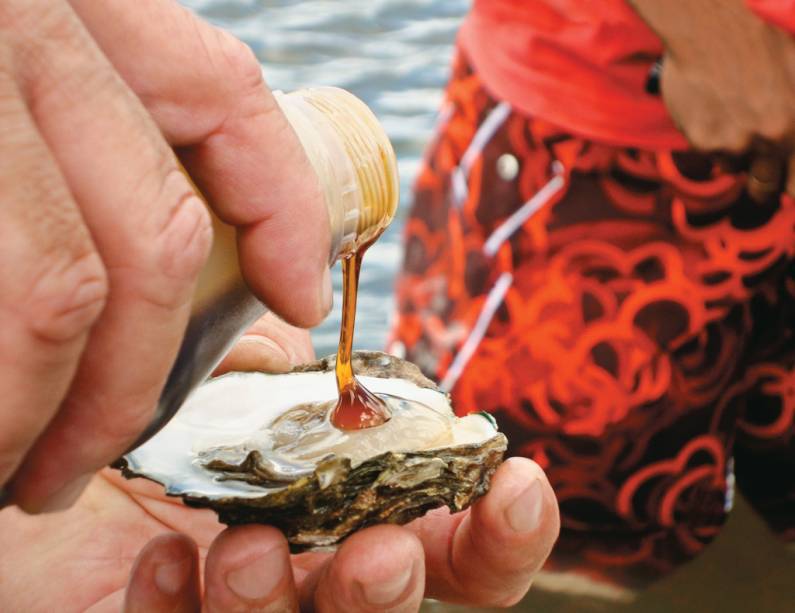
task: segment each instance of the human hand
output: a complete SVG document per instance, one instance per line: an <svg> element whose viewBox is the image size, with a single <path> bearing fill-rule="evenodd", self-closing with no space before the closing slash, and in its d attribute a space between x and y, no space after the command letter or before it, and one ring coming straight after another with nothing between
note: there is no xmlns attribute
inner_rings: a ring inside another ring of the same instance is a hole
<svg viewBox="0 0 795 613"><path fill-rule="evenodd" d="M349 537L335 553L290 555L284 535L270 527L250 525L225 530L214 541L206 555L203 591L198 580L199 558L191 540L170 533L151 540L136 561L126 593L125 610L147 612L190 610L203 601L203 611L263 610L272 611L417 611L424 596L476 606L508 606L516 603L526 593L534 575L548 555L557 534L558 518L553 492L540 469L531 460L515 458L503 464L494 476L492 490L469 510L452 516L445 510L437 510L403 528L385 525L368 528ZM166 563L192 569L178 589L166 593L158 584L158 569Z"/></svg>
<svg viewBox="0 0 795 613"><path fill-rule="evenodd" d="M673 0L666 2L651 0L630 0L630 4L662 39L666 49L661 78L662 95L673 120L696 149L734 154L751 153L748 190L755 200L762 202L779 191L786 181L786 192L795 197L795 40L790 34L764 22L748 9L744 0Z"/></svg>
<svg viewBox="0 0 795 613"><path fill-rule="evenodd" d="M16 611L148 611L216 611L260 609L278 611L416 611L423 596L478 606L510 605L520 599L551 550L559 529L559 515L554 495L541 469L529 460L516 458L506 461L494 475L489 493L466 511L453 515L441 508L405 526L375 526L351 536L336 553L309 553L289 556L285 537L270 527L253 525L224 530L211 510L186 508L178 498L165 497L162 486L142 479L126 480L116 471L107 468L96 475L73 508L63 513L29 516L11 507L0 512L0 541L5 546L0 561L0 609ZM313 357L305 335L270 315L260 320L248 333L248 344L221 371L243 365L268 363L274 346L300 362ZM379 603L364 604L365 589ZM274 339L273 347L254 339ZM198 576L204 568L203 592ZM256 350L268 355L254 357Z"/></svg>
<svg viewBox="0 0 795 613"><path fill-rule="evenodd" d="M185 329L194 282L207 252L211 234L206 210L183 175L172 147L222 220L237 226L241 265L253 289L283 318L303 326L318 323L330 306L327 215L314 174L297 139L263 81L258 61L243 43L201 21L172 0L107 0L7 0L0 5L0 200L0 395L0 486L9 484L4 497L30 511L55 510L71 505L95 470L119 456L148 424Z"/></svg>
<svg viewBox="0 0 795 613"><path fill-rule="evenodd" d="M208 612L237 610L350 612L363 611L417 611L424 596L477 606L506 606L516 603L527 591L534 576L548 556L560 528L556 499L542 470L529 459L513 458L504 463L494 475L489 493L464 512L452 516L447 509L438 509L406 526L374 526L350 536L335 553L309 553L291 556L285 537L272 527L253 525L231 528L217 536L207 551L200 554L192 540L184 535L164 534L150 541L135 561L125 596L125 610L146 612L203 610ZM218 368L218 375L231 370L261 370L280 373L314 358L309 334L269 314L257 321ZM170 584L165 591L159 581L163 567L181 569L179 587ZM198 569L204 564L204 582L199 581Z"/></svg>
<svg viewBox="0 0 795 613"><path fill-rule="evenodd" d="M494 474L491 491L468 510L451 516L446 510L436 510L404 527L376 526L352 535L336 553L309 553L290 556L284 536L270 527L253 525L222 530L212 511L187 508L178 500L164 497L161 486L139 479L129 481L107 468L96 476L74 506L66 512L30 517L12 507L0 512L0 539L5 547L0 562L0 609L14 611L147 611L222 611L245 610L289 611L416 611L423 596L478 606L507 606L521 599L556 539L559 523L555 498L540 468L528 459L512 458ZM203 565L204 589L200 591L199 573ZM371 604L365 604L365 594L369 594Z"/></svg>

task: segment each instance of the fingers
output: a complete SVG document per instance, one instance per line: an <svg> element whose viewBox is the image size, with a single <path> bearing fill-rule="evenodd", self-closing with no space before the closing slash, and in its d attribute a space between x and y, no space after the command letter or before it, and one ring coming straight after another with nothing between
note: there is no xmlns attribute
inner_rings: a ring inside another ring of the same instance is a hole
<svg viewBox="0 0 795 613"><path fill-rule="evenodd" d="M396 613L418 611L424 590L424 562L421 544L411 532L395 526L377 526L352 535L333 556L313 555L314 561L321 560L320 564L308 564L313 568L301 583L300 610L345 613L388 611ZM274 528L253 525L228 529L212 544L207 557L205 572L205 612L241 610L274 611L299 611L299 600L292 571L289 550L285 538Z"/></svg>
<svg viewBox="0 0 795 613"><path fill-rule="evenodd" d="M0 391L3 399L0 408L0 486L6 483L57 410L69 387L91 327L100 315L107 293L106 273L89 233L62 177L30 117L15 84L0 67L0 160L0 258Z"/></svg>
<svg viewBox="0 0 795 613"><path fill-rule="evenodd" d="M240 227L239 246L243 271L252 289L277 313L291 323L305 327L318 324L330 310L332 297L328 266L330 239L327 212L315 174L297 138L264 81L258 61L249 48L235 38L207 24L171 0L112 1L72 0L73 6L116 68L145 104L171 143L180 147L182 160L217 213L227 222Z"/></svg>
<svg viewBox="0 0 795 613"><path fill-rule="evenodd" d="M213 543L207 555L205 570L205 601L203 610L207 613L255 610L265 612L281 612L298 611L298 600L290 564L290 558L287 542L283 535L272 527L250 525L227 529Z"/></svg>
<svg viewBox="0 0 795 613"><path fill-rule="evenodd" d="M489 493L473 505L468 512L452 516L445 512L434 512L410 525L420 538L425 549L429 597L477 606L510 606L519 601L528 590L534 576L547 558L558 535L560 523L555 496L542 470L531 460L516 457L508 459L495 473Z"/></svg>
<svg viewBox="0 0 795 613"><path fill-rule="evenodd" d="M131 572L130 580L126 591L123 611L126 613L190 613L200 610L200 594L198 558L198 551L195 543L186 536L173 533L159 536L148 543L138 556Z"/></svg>
<svg viewBox="0 0 795 613"><path fill-rule="evenodd" d="M26 61L17 63L17 78L35 121L69 185L106 268L111 293L83 353L79 367L63 405L27 457L12 486L15 499L27 510L56 510L69 505L78 494L87 476L122 453L148 422L184 331L194 282L211 241L208 214L183 175L171 151L143 107L112 70L68 6L43 1L10 0L21 5L12 33L14 47L24 50Z"/></svg>
<svg viewBox="0 0 795 613"><path fill-rule="evenodd" d="M366 529L349 537L330 561L310 575L301 585L301 611L312 611L348 613L387 611L397 613L418 611L423 598L425 566L421 542L409 531L401 527L384 525Z"/></svg>
<svg viewBox="0 0 795 613"><path fill-rule="evenodd" d="M312 361L314 357L314 352L309 331L292 326L283 321L272 313L267 313L252 326L233 348L216 370L216 375L231 371L256 371L276 373L289 371L294 366Z"/></svg>

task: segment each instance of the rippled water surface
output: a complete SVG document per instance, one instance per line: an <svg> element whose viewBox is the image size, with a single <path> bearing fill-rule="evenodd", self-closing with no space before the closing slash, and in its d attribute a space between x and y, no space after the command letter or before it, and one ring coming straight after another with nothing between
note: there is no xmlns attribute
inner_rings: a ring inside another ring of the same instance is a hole
<svg viewBox="0 0 795 613"><path fill-rule="evenodd" d="M376 349L383 347L393 306L392 287L395 273L401 257L400 236L412 181L417 169L423 148L430 135L446 78L455 34L469 2L465 0L320 0L302 2L295 0L184 0L185 4L215 23L228 29L251 46L264 66L268 82L273 89L291 90L311 85L333 85L346 88L364 100L374 111L387 130L398 155L401 184L401 207L396 220L381 239L367 252L362 269L355 343L356 348ZM335 352L339 329L341 276L338 265L335 275L335 308L331 316L313 335L318 356Z"/></svg>

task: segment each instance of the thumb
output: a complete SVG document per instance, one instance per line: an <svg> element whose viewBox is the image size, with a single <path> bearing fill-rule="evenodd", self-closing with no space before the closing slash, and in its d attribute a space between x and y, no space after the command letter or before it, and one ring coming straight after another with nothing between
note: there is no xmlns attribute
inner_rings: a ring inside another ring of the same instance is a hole
<svg viewBox="0 0 795 613"><path fill-rule="evenodd" d="M257 371L275 373L287 372L294 366L312 361L314 356L310 333L306 330L288 324L272 313L267 313L252 326L223 360L214 373L216 375L231 371Z"/></svg>

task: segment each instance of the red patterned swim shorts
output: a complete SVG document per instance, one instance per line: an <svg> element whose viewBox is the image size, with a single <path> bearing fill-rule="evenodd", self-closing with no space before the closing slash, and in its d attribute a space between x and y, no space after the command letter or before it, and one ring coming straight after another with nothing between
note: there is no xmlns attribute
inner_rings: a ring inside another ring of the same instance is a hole
<svg viewBox="0 0 795 613"><path fill-rule="evenodd" d="M776 532L795 538L795 200L782 195L761 206L747 198L742 163L731 169L702 154L634 150L589 141L536 118L524 116L489 95L464 58L458 56L438 128L415 187L415 198L405 229L405 258L397 286L398 312L390 349L405 354L452 394L457 412L487 410L494 413L511 443L510 453L531 457L545 469L557 493L562 515L562 533L550 564L557 569L580 569L599 577L633 585L644 584L697 555L719 530L730 508L734 481Z"/></svg>

